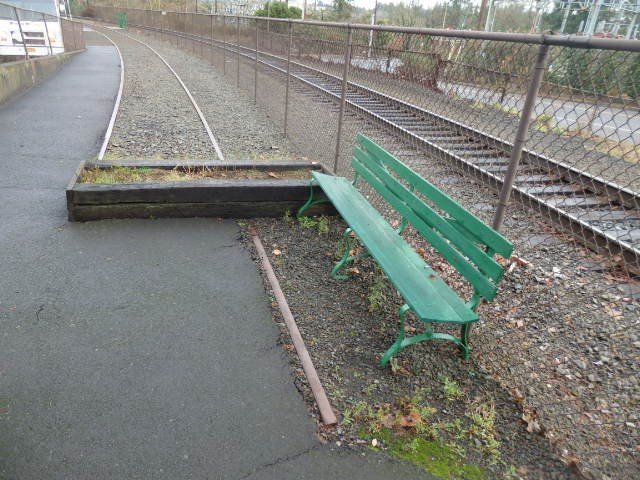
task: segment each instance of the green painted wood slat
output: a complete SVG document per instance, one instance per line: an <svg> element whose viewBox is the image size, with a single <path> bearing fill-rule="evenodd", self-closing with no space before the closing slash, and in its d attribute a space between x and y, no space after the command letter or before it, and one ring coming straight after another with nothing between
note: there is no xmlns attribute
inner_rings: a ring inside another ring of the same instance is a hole
<svg viewBox="0 0 640 480"><path fill-rule="evenodd" d="M381 147L363 135L358 133L357 142L361 149L370 154L381 163L409 182L418 191L423 194L438 207L462 224L466 229L470 231L488 247L508 259L513 251L513 244L499 233L487 225L418 174Z"/></svg>
<svg viewBox="0 0 640 480"><path fill-rule="evenodd" d="M444 217L439 214L408 188L360 149L356 146L352 160L352 167L355 161L360 162L360 168L370 169L389 189L417 215L428 224L428 230L436 229L443 236L449 240L484 273L492 279L499 279L503 272L502 266L490 255L476 244L479 240L474 236L470 236L454 226ZM359 173L356 167L353 168Z"/></svg>
<svg viewBox="0 0 640 480"><path fill-rule="evenodd" d="M415 208L410 207L404 200L395 195L389 186L384 184L373 172L364 165L355 159L352 164L358 174L372 186L381 195L385 198L394 209L410 222L423 237L452 265L470 282L481 295L489 300L494 299L498 289L491 281L460 253L442 236L428 224L416 213ZM444 222L449 230L450 237L460 237L461 233L454 229L440 217L439 219ZM498 266L500 275L503 269ZM401 184L400 187L406 188ZM414 199L419 202L418 198Z"/></svg>

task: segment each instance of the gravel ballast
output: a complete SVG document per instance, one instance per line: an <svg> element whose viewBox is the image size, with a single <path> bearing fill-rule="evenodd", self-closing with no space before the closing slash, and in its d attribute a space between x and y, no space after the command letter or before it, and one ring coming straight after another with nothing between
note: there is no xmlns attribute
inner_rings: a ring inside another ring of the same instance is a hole
<svg viewBox="0 0 640 480"><path fill-rule="evenodd" d="M188 98L171 72L151 50L116 30L99 29L114 40L121 50L125 66L125 84L122 100L105 160L156 159L216 159L215 152L203 126ZM166 59L188 88L202 111L224 155L226 160L295 159L299 157L286 141L282 133L265 114L256 109L251 98L234 87L212 66L164 42L142 35L140 39L151 46ZM135 37L134 32L127 33Z"/></svg>
<svg viewBox="0 0 640 480"><path fill-rule="evenodd" d="M143 45L129 38L116 30L99 29L117 44L123 57L125 72L123 95L111 138L105 156L105 160L142 159L161 159L186 158L202 159L215 158L215 153L206 132L186 94L169 70L156 55Z"/></svg>

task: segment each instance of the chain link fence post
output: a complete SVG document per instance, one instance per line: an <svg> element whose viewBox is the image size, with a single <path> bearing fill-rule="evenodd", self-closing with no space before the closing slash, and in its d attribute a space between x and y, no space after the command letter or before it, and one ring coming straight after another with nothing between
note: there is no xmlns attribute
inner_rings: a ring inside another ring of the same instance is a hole
<svg viewBox="0 0 640 480"><path fill-rule="evenodd" d="M240 18L238 14L236 17L236 38L237 50L236 81L236 85L238 89L240 86L240 30Z"/></svg>
<svg viewBox="0 0 640 480"><path fill-rule="evenodd" d="M507 205L508 205L524 146L529 138L529 129L533 114L535 104L546 67L546 62L549 50L549 45L543 43L539 48L534 69L532 75L527 92L523 109L521 114L515 139L511 152L509 164L500 193L498 205L493 220L492 225L494 229L499 230L503 222Z"/></svg>
<svg viewBox="0 0 640 480"><path fill-rule="evenodd" d="M194 39L195 31L195 18L196 14L191 12L190 17L190 25L189 32L188 34L191 40L191 53L195 53L195 37Z"/></svg>
<svg viewBox="0 0 640 480"><path fill-rule="evenodd" d="M212 66L214 63L214 18L217 22L217 18L213 16L215 15L210 15L210 53L210 62Z"/></svg>
<svg viewBox="0 0 640 480"><path fill-rule="evenodd" d="M226 33L226 17L224 14L222 17L223 43L223 55L222 59L223 61L223 75L226 75L226 52L227 48Z"/></svg>
<svg viewBox="0 0 640 480"><path fill-rule="evenodd" d="M344 113L346 101L349 68L351 60L352 40L353 31L351 25L347 25L347 34L345 46L344 61L341 90L340 105L336 138L336 146L333 170L333 173L337 173L340 154L341 140Z"/></svg>
<svg viewBox="0 0 640 480"><path fill-rule="evenodd" d="M73 50L76 51L78 50L76 39L75 29L75 25L76 24L72 23L72 28L73 46Z"/></svg>
<svg viewBox="0 0 640 480"><path fill-rule="evenodd" d="M290 77L290 73L291 55L293 39L293 24L289 19L289 26L288 45L287 54L286 77L285 95L284 116L284 136L287 137L288 120L289 98L289 92L291 79Z"/></svg>
<svg viewBox="0 0 640 480"><path fill-rule="evenodd" d="M179 32L180 24L180 20L182 17L183 13L179 12L175 12L175 17L174 34L176 42L176 48L180 48L180 36Z"/></svg>
<svg viewBox="0 0 640 480"><path fill-rule="evenodd" d="M256 18L255 23L256 23L255 34L255 52L254 75L254 103L258 104L257 103L258 87L258 61L259 39L259 22Z"/></svg>
<svg viewBox="0 0 640 480"><path fill-rule="evenodd" d="M203 13L196 17L198 19L197 24L197 35L198 41L200 48L200 58L204 58L204 39L205 37L202 26L202 20L206 18Z"/></svg>

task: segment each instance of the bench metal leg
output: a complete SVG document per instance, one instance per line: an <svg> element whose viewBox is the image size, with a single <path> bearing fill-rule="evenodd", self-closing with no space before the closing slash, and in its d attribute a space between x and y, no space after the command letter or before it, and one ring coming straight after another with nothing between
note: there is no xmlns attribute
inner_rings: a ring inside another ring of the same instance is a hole
<svg viewBox="0 0 640 480"><path fill-rule="evenodd" d="M471 324L465 324L461 326L461 336L460 341L461 339L460 346L464 359L469 359L469 346L468 339L471 328Z"/></svg>
<svg viewBox="0 0 640 480"><path fill-rule="evenodd" d="M469 353L468 337L471 329L471 324L467 324L461 325L461 338L458 338L453 335L442 333L434 333L430 323L427 324L427 332L406 338L405 329L405 319L406 313L411 309L406 303L400 310L400 331L398 337L392 346L386 351L381 360L380 365L384 368L393 356L401 350L413 344L428 340L445 340L453 342L459 346L464 359L469 359Z"/></svg>
<svg viewBox="0 0 640 480"><path fill-rule="evenodd" d="M371 255L367 252L356 255L350 255L350 249L348 245L346 250L341 260L336 264L332 270L331 275L333 279L340 280L344 280L350 277L347 275L339 274L340 270L349 263L357 259L361 258L365 258ZM347 227L343 234L343 238L349 239L352 229Z"/></svg>
<svg viewBox="0 0 640 480"><path fill-rule="evenodd" d="M405 320L406 314L411 308L406 304L401 307L399 311L400 317L400 331L397 339L391 347L386 351L381 360L380 364L382 368L386 367L386 366L392 357L406 345L404 345L405 339Z"/></svg>
<svg viewBox="0 0 640 480"><path fill-rule="evenodd" d="M330 202L328 198L314 199L314 188L315 184L314 180L310 180L310 194L309 198L305 204L300 208L296 216L297 218L301 218L306 210L318 204Z"/></svg>

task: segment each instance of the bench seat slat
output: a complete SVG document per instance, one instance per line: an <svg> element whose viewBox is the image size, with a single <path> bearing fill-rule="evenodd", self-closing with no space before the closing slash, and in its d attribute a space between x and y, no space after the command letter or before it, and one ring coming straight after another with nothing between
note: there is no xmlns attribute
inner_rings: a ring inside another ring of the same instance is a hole
<svg viewBox="0 0 640 480"><path fill-rule="evenodd" d="M496 296L497 288L488 278L479 271L442 236L428 224L411 208L404 202L410 202L412 197L398 198L390 189L391 185L385 185L381 179L375 176L375 167L368 169L356 159L353 163L358 173L381 195L389 202L391 206L413 225L428 242L472 284L480 293L484 297L491 301ZM443 223L454 232L449 232L448 239L454 242L454 236L462 237L460 233L441 217L432 211L434 223L441 225ZM485 260L488 258L473 245L468 247L469 251L473 246L477 251L475 256ZM498 265L498 276L503 272L502 268ZM406 189L403 185L398 184L394 186ZM406 195L414 196L407 189ZM457 239L461 243L465 239ZM416 202L420 201L415 197ZM421 207L429 208L423 205Z"/></svg>
<svg viewBox="0 0 640 480"><path fill-rule="evenodd" d="M482 249L476 243L482 243L478 238L452 225L449 219L443 217L423 201L374 159L368 157L366 153L356 147L352 161L352 165L358 174L362 175L368 182L375 181L380 185L384 183L384 188L391 194L391 198L384 197L392 204L395 198L404 204L404 210L410 209L419 217L425 228L417 228L422 235L433 237L434 232L452 242L456 249L476 265L469 265L473 269L477 268L493 280L499 280L503 273L503 268L492 256ZM370 177L369 171L376 176L375 180ZM448 260L450 259L447 253L441 251ZM415 223L413 227L418 227ZM439 250L438 246L434 245Z"/></svg>
<svg viewBox="0 0 640 480"><path fill-rule="evenodd" d="M412 169L404 164L382 148L363 135L358 134L357 143L365 152L369 153L414 186L416 190L423 194L433 202L436 206L449 214L489 248L504 257L509 258L513 249L513 245L499 233L468 212L460 205L419 175Z"/></svg>
<svg viewBox="0 0 640 480"><path fill-rule="evenodd" d="M477 321L479 317L396 232L381 215L347 179L324 174L317 172L311 172L314 178L329 197L337 210L358 236L360 240L374 256L383 270L420 320L459 324Z"/></svg>

